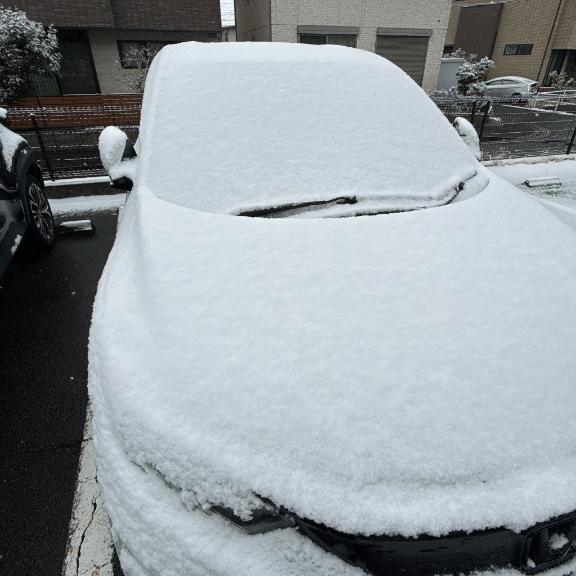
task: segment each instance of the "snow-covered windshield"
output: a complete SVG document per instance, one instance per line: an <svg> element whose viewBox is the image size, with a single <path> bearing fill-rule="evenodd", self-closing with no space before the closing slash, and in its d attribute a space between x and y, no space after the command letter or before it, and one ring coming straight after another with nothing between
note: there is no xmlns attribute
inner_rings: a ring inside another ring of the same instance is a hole
<svg viewBox="0 0 576 576"><path fill-rule="evenodd" d="M476 173L476 161L435 105L411 79L385 59L365 51L334 46L313 46L294 44L245 43L215 44L186 43L165 47L156 58L147 81L140 132L141 144L139 180L165 200L205 211L238 214L275 207L318 203L340 198L354 198L358 204L394 211L435 206L445 204L458 186ZM338 203L337 208L355 208L352 203Z"/></svg>

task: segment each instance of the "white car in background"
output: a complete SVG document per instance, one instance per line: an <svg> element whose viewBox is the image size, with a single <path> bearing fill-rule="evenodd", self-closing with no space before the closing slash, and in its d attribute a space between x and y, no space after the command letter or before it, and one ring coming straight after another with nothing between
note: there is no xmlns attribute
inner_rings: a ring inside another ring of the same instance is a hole
<svg viewBox="0 0 576 576"><path fill-rule="evenodd" d="M505 77L500 77L490 80L485 83L486 89L486 96L520 98L526 98L538 93L538 83L532 80L526 78L513 76L507 76Z"/></svg>
<svg viewBox="0 0 576 576"><path fill-rule="evenodd" d="M215 44L187 43L162 48L146 80L137 158L119 129L107 128L101 136L101 156L115 182L133 182L115 244L98 289L91 331L89 376L98 474L124 573L128 576L283 576L422 575L491 572L507 576L545 571L561 576L576 570L576 418L576 234L544 207L483 167L427 95L402 70L375 54L343 47L256 43ZM461 122L458 131L477 148L469 123Z"/></svg>

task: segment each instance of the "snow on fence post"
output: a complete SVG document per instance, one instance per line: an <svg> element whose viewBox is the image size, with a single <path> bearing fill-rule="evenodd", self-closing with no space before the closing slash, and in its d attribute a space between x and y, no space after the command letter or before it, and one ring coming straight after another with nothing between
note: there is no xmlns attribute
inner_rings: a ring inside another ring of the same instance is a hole
<svg viewBox="0 0 576 576"><path fill-rule="evenodd" d="M483 115L480 129L479 134L479 138L480 142L482 141L485 127L487 123L489 114L491 109L491 102L488 100L485 105L484 115Z"/></svg>
<svg viewBox="0 0 576 576"><path fill-rule="evenodd" d="M36 120L35 114L31 113L30 116L33 125L43 157L46 164L47 169L50 175L51 180L54 181L55 179L51 164L47 153L39 127Z"/></svg>
<svg viewBox="0 0 576 576"><path fill-rule="evenodd" d="M477 101L475 99L472 104L471 114L471 118L470 121L473 126L475 126L476 112L477 105Z"/></svg>

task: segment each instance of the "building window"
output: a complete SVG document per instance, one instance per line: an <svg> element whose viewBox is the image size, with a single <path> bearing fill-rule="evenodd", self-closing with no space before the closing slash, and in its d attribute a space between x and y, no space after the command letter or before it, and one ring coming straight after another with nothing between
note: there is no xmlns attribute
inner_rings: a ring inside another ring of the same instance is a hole
<svg viewBox="0 0 576 576"><path fill-rule="evenodd" d="M118 45L121 67L127 69L139 69L145 67L144 63L149 64L156 55L164 46L174 42L146 41L127 41L119 40Z"/></svg>
<svg viewBox="0 0 576 576"><path fill-rule="evenodd" d="M345 46L355 48L356 46L356 35L348 34L311 34L307 33L305 34L300 34L300 43L319 45L329 44Z"/></svg>
<svg viewBox="0 0 576 576"><path fill-rule="evenodd" d="M533 44L506 44L504 51L504 55L531 55L533 47Z"/></svg>

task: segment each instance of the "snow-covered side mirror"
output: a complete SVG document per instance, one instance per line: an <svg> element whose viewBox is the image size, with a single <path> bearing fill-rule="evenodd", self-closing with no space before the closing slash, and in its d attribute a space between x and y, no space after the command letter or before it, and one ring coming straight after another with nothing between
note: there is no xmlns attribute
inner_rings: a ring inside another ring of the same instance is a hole
<svg viewBox="0 0 576 576"><path fill-rule="evenodd" d="M471 150L477 160L481 160L481 153L479 137L473 125L467 120L461 117L457 117L453 122L453 126L456 130L464 142Z"/></svg>
<svg viewBox="0 0 576 576"><path fill-rule="evenodd" d="M131 190L136 166L136 153L133 146L124 132L115 126L108 126L101 133L99 139L99 151L102 164L112 181L112 185L117 188Z"/></svg>

